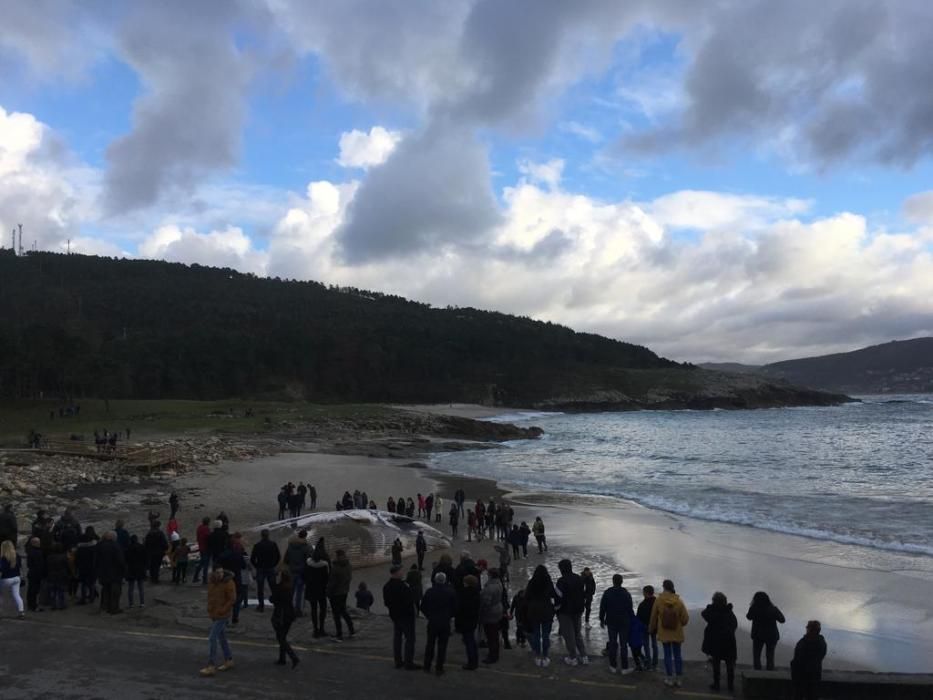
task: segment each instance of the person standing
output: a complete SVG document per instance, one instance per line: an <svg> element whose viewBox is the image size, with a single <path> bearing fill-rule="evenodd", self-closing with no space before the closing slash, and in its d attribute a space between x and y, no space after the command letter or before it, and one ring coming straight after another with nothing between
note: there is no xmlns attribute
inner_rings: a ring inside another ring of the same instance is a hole
<svg viewBox="0 0 933 700"><path fill-rule="evenodd" d="M534 534L538 547L539 555L548 550L545 533L545 527L543 521L540 516L537 516L532 527L532 533Z"/></svg>
<svg viewBox="0 0 933 700"><path fill-rule="evenodd" d="M528 544L531 533L531 530L525 521L522 521L520 526L519 526L520 542L522 550L522 554L523 558L527 558L528 554Z"/></svg>
<svg viewBox="0 0 933 700"><path fill-rule="evenodd" d="M307 492L307 488L305 484L300 480L297 489L297 493L299 497L298 508L298 512L300 516L303 509L304 510L306 506Z"/></svg>
<svg viewBox="0 0 933 700"><path fill-rule="evenodd" d="M416 564L412 564L407 573L405 580L411 590L415 604L416 616L420 613L423 590L422 574Z"/></svg>
<svg viewBox="0 0 933 700"><path fill-rule="evenodd" d="M449 513L449 523L451 530L451 537L456 539L458 532L458 528L460 516L459 511L456 504L452 504Z"/></svg>
<svg viewBox="0 0 933 700"><path fill-rule="evenodd" d="M657 634L649 632L652 612L655 601L655 592L654 587L650 585L645 585L642 590L643 594L643 600L639 605L636 614L644 629L643 642L643 648L645 663L648 670L656 670L658 666L658 655Z"/></svg>
<svg viewBox="0 0 933 700"><path fill-rule="evenodd" d="M31 612L37 612L42 610L38 607L38 597L43 582L47 574L45 555L39 537L33 536L29 540L26 546L27 582L27 609Z"/></svg>
<svg viewBox="0 0 933 700"><path fill-rule="evenodd" d="M465 649L467 662L462 668L468 671L476 670L479 664L476 634L479 623L481 602L478 577L468 573L462 580L462 586L457 597L457 609L455 619L456 628L461 634Z"/></svg>
<svg viewBox="0 0 933 700"><path fill-rule="evenodd" d="M174 520L177 513L179 509L179 498L177 493L173 490L171 494L169 499L170 511L170 520Z"/></svg>
<svg viewBox="0 0 933 700"><path fill-rule="evenodd" d="M412 592L403 579L403 571L401 565L393 565L390 570L390 580L383 586L383 600L393 623L393 650L396 669L416 670L420 668L414 664L415 630L415 606ZM403 638L404 640L404 657L403 654Z"/></svg>
<svg viewBox="0 0 933 700"><path fill-rule="evenodd" d="M279 647L278 665L286 665L286 655L290 658L293 670L298 664L299 659L287 639L290 628L295 618L292 602L293 596L291 573L286 570L281 573L280 582L276 584L274 575L270 582L270 600L274 607L271 621Z"/></svg>
<svg viewBox="0 0 933 700"><path fill-rule="evenodd" d="M612 587L605 590L601 598L599 609L599 626L608 628L608 654L611 673L620 673L624 675L631 673L628 662L628 645L629 635L634 614L634 605L630 594L623 586L623 575L615 574L612 579ZM620 661L617 667L617 653Z"/></svg>
<svg viewBox="0 0 933 700"><path fill-rule="evenodd" d="M400 539L397 536L391 547L391 558L392 566L401 566L403 550L403 546Z"/></svg>
<svg viewBox="0 0 933 700"><path fill-rule="evenodd" d="M126 574L126 564L124 554L116 540L116 534L111 531L104 533L103 537L96 547L95 561L97 577L101 584L101 594L100 609L111 615L121 613L120 602L122 587L122 582Z"/></svg>
<svg viewBox="0 0 933 700"><path fill-rule="evenodd" d="M126 572L126 578L128 585L128 608L134 608L134 590L138 590L139 608L145 607L144 588L147 566L147 556L145 546L138 539L137 535L131 535L130 544L125 554Z"/></svg>
<svg viewBox="0 0 933 700"><path fill-rule="evenodd" d="M774 670L775 665L774 660L775 650L780 637L778 623L784 624L785 620L783 613L771 601L767 593L759 590L754 595L746 616L748 620L752 621L751 635L753 644L753 663L755 670L761 670L761 651L765 649L766 665L766 670Z"/></svg>
<svg viewBox="0 0 933 700"><path fill-rule="evenodd" d="M827 645L825 639L821 634L821 625L819 621L812 620L807 623L805 636L796 644L793 658L791 662L791 676L794 687L795 700L817 700L819 696L822 670L822 664L827 652Z"/></svg>
<svg viewBox="0 0 933 700"><path fill-rule="evenodd" d="M296 617L301 617L304 597L304 580L303 575L307 560L311 553L307 538L307 531L303 529L290 539L284 557L284 565L292 575L293 585L293 604Z"/></svg>
<svg viewBox="0 0 933 700"><path fill-rule="evenodd" d="M494 568L488 571L488 579L480 595L480 621L483 626L485 638L487 643L487 656L483 661L484 665L498 663L500 650L500 641L499 637L501 620L504 614L503 601L503 589L498 570Z"/></svg>
<svg viewBox="0 0 933 700"><path fill-rule="evenodd" d="M444 666L450 634L450 619L456 615L457 609L457 602L455 593L447 581L446 573L440 572L434 576L434 581L430 589L425 593L421 603L421 611L427 619L427 639L424 657L424 670L429 673L434 662L436 646L436 675L441 676L444 672Z"/></svg>
<svg viewBox="0 0 933 700"><path fill-rule="evenodd" d="M306 588L305 596L309 603L313 628L313 638L319 638L325 635L324 629L327 612L327 588L330 571L330 560L324 545L324 539L320 538L315 547L310 558L306 560L306 565L303 575Z"/></svg>
<svg viewBox="0 0 933 700"><path fill-rule="evenodd" d="M554 619L556 594L552 580L546 568L542 565L537 565L526 587L525 596L526 614L531 646L535 654L535 665L543 668L549 666L550 635Z"/></svg>
<svg viewBox="0 0 933 700"><path fill-rule="evenodd" d="M14 541L5 539L0 546L0 599L8 591L13 601L20 619L24 618L24 606L20 591L21 577L21 559L16 551Z"/></svg>
<svg viewBox="0 0 933 700"><path fill-rule="evenodd" d="M342 621L346 622L349 636L353 636L355 632L353 623L347 611L347 599L352 579L352 567L343 549L338 549L335 554L335 559L332 564L327 584L327 594L330 604L336 630L336 640L341 641L343 637L342 632Z"/></svg>
<svg viewBox="0 0 933 700"><path fill-rule="evenodd" d="M12 504L6 504L0 514L0 543L7 541L13 542L15 546L18 541L18 522L14 512Z"/></svg>
<svg viewBox="0 0 933 700"><path fill-rule="evenodd" d="M317 492L315 486L308 484L308 492L309 506L311 510L315 510L317 501Z"/></svg>
<svg viewBox="0 0 933 700"><path fill-rule="evenodd" d="M151 524L150 529L145 538L144 543L147 555L147 561L150 583L155 584L159 584L159 575L162 562L164 556L169 547L169 543L164 533L158 520L154 520Z"/></svg>
<svg viewBox="0 0 933 700"><path fill-rule="evenodd" d="M737 621L732 605L728 603L726 596L720 592L715 592L712 597L712 602L700 614L707 623L701 649L711 660L713 675L713 682L710 687L714 691L720 691L721 665L725 662L727 681L727 688L730 693L734 690L734 676L737 653L736 637Z"/></svg>
<svg viewBox="0 0 933 700"><path fill-rule="evenodd" d="M596 592L596 581L590 569L586 566L581 573L584 585L584 606L585 616L584 620L586 629L591 629L590 621L592 602Z"/></svg>
<svg viewBox="0 0 933 700"><path fill-rule="evenodd" d="M433 502L433 506L435 510L435 522L441 523L444 504L443 498L439 495L437 495ZM428 522L430 522L430 510L428 513Z"/></svg>
<svg viewBox="0 0 933 700"><path fill-rule="evenodd" d="M199 553L199 560L193 576L193 583L198 583L201 576L203 575L203 585L207 585L210 565L209 538L211 534L210 521L209 517L204 517L196 530L196 537Z"/></svg>
<svg viewBox="0 0 933 700"><path fill-rule="evenodd" d="M419 530L416 540L416 544L417 566L419 571L423 571L423 563L425 555L427 551L427 545L422 530Z"/></svg>
<svg viewBox="0 0 933 700"><path fill-rule="evenodd" d="M232 654L226 635L226 628L237 597L236 586L232 575L222 569L215 569L210 576L209 586L207 594L207 604L208 614L212 622L209 637L209 660L208 665L200 670L201 676L213 676L218 671L230 670L234 666ZM217 647L219 643L225 660L221 665L217 666Z"/></svg>
<svg viewBox="0 0 933 700"><path fill-rule="evenodd" d="M256 572L257 595L258 601L257 612L263 612L265 601L265 584L268 583L270 595L276 582L276 573L275 569L281 559L281 555L278 545L270 539L270 533L269 529L263 529L260 534L261 539L253 546L250 557L250 561ZM292 589L291 578L288 587ZM290 614L294 614L293 606Z"/></svg>
<svg viewBox="0 0 933 700"><path fill-rule="evenodd" d="M285 519L288 506L288 494L286 486L282 486L277 496L277 503L278 507L277 520L281 521Z"/></svg>
<svg viewBox="0 0 933 700"><path fill-rule="evenodd" d="M662 592L657 598L652 610L649 632L656 635L662 644L666 677L664 683L669 686L680 687L682 679L683 667L681 648L685 639L684 628L688 623L689 615L681 598L676 593L672 580L663 580Z"/></svg>
<svg viewBox="0 0 933 700"><path fill-rule="evenodd" d="M584 584L581 576L572 571L572 564L570 560L564 559L559 562L558 566L561 576L558 580L555 587L558 602L557 615L560 635L564 641L568 655L563 660L569 666L588 665L589 661L581 629L583 612L585 607L584 594Z"/></svg>

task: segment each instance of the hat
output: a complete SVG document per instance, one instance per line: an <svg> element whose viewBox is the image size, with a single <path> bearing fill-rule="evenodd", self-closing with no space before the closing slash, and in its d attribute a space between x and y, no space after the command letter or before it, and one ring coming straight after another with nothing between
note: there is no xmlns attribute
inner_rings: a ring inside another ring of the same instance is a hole
<svg viewBox="0 0 933 700"><path fill-rule="evenodd" d="M402 570L402 566L398 564L393 564L390 569L390 573L393 574L397 573Z"/></svg>

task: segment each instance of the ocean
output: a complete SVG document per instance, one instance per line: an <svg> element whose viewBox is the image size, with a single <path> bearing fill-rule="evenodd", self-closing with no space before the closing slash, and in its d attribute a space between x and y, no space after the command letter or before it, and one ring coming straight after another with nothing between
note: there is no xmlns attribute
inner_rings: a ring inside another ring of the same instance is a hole
<svg viewBox="0 0 933 700"><path fill-rule="evenodd" d="M521 490L569 492L622 498L671 513L909 555L933 557L933 395L861 396L862 402L835 407L793 408L747 411L650 411L590 414L516 413L492 419L542 427L546 433L541 440L509 442L500 449L442 454L433 461L436 466L450 472L493 479Z"/></svg>

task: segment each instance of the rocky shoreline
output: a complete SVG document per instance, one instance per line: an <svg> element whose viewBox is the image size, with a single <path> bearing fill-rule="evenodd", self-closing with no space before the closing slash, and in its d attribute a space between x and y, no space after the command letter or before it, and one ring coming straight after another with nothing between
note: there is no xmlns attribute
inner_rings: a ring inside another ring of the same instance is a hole
<svg viewBox="0 0 933 700"><path fill-rule="evenodd" d="M412 411L392 410L381 416L331 417L304 423L280 421L263 433L199 435L140 441L135 445L154 449L169 447L175 449L176 463L149 473L131 471L121 461L20 450L0 451L0 503L12 503L17 516L21 533L27 532L38 509L56 515L70 506L80 510L85 520L96 521L95 515L113 512L116 494L120 501L144 505L164 502L169 484L180 473L229 461L245 461L284 452L313 452L371 457L388 457L414 460L428 452L491 448L505 440L538 438L543 432L538 428L523 428L503 423L493 423L454 416L432 415Z"/></svg>

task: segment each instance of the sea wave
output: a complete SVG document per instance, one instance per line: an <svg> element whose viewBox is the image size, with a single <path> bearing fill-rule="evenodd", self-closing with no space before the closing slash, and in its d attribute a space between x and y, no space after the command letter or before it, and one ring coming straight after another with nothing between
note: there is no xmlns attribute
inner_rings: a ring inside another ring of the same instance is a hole
<svg viewBox="0 0 933 700"><path fill-rule="evenodd" d="M512 423L564 415L562 412L530 411L520 411L518 412L500 414L482 419L488 422L501 423Z"/></svg>

